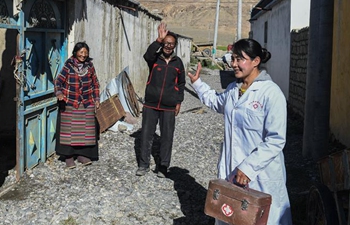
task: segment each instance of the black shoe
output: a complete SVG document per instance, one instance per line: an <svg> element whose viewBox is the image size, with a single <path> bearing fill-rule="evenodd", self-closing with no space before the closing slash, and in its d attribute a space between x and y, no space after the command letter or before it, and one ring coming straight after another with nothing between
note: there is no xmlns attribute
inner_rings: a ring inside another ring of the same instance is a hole
<svg viewBox="0 0 350 225"><path fill-rule="evenodd" d="M150 171L150 168L146 167L148 168L143 167L139 167L136 172L136 175L139 176L144 176L146 173Z"/></svg>
<svg viewBox="0 0 350 225"><path fill-rule="evenodd" d="M158 169L157 177L162 178L166 178L168 175L167 167L163 166L159 166Z"/></svg>

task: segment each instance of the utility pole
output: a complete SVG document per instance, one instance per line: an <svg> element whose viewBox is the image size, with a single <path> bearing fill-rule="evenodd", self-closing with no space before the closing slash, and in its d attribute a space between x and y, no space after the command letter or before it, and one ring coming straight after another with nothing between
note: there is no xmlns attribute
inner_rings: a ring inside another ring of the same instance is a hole
<svg viewBox="0 0 350 225"><path fill-rule="evenodd" d="M238 0L237 13L237 40L241 39L241 32L242 16L242 0Z"/></svg>
<svg viewBox="0 0 350 225"><path fill-rule="evenodd" d="M214 38L212 54L213 63L212 63L213 65L215 60L216 54L217 38L218 26L219 14L220 4L220 0L217 0L216 12L215 25L214 34Z"/></svg>

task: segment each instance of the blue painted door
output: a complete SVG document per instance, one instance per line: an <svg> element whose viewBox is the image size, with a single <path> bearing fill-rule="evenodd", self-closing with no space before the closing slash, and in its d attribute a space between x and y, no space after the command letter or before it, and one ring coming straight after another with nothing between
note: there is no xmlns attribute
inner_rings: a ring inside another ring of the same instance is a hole
<svg viewBox="0 0 350 225"><path fill-rule="evenodd" d="M24 67L25 81L23 87L23 134L24 166L23 170L32 168L40 162L45 162L47 158L54 153L57 110L56 98L54 94L54 87L53 82L64 62L65 56L65 43L64 20L61 15L65 15L64 10L64 1L59 1L37 0L32 2L27 1L24 10L25 17L24 48Z"/></svg>
<svg viewBox="0 0 350 225"><path fill-rule="evenodd" d="M45 160L55 152L55 136L57 112L57 101L54 93L54 88L53 81L62 67L66 56L66 42L64 25L65 5L65 1L37 0L28 0L22 2L22 7L17 18L9 13L10 22L5 25L0 24L5 28L17 28L19 32L17 46L19 50L18 52L15 74L18 86L17 98L17 165L19 176L26 170L35 167L38 163L47 161Z"/></svg>

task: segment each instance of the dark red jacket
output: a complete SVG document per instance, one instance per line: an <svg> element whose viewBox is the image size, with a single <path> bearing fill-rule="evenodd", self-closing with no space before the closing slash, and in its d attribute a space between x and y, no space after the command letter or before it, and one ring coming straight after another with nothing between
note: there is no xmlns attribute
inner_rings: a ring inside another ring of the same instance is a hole
<svg viewBox="0 0 350 225"><path fill-rule="evenodd" d="M148 48L144 56L147 63L150 71L146 85L144 106L146 107L153 108L159 110L175 110L176 105L181 103L184 99L185 77L185 71L183 63L181 59L173 53L171 60L167 63L164 58L162 54L161 43L154 41Z"/></svg>

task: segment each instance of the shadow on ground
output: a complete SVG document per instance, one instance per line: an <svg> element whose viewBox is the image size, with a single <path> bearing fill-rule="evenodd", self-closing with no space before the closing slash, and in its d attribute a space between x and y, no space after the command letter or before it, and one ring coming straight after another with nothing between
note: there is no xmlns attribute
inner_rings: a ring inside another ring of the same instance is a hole
<svg viewBox="0 0 350 225"><path fill-rule="evenodd" d="M204 187L197 183L193 177L189 175L189 170L177 167L170 167L169 169L168 178L174 181L174 189L176 190L181 206L182 213L186 216L174 219L173 225L210 225L214 224L214 219L204 214L204 208L206 195L207 191ZM154 134L153 138L153 142L152 146L151 153L156 165L159 159L160 141L160 137L158 134ZM140 145L141 129L131 134L131 136L135 138L134 144L134 148L137 162L139 163L140 153ZM154 172L157 173L157 167Z"/></svg>
<svg viewBox="0 0 350 225"><path fill-rule="evenodd" d="M182 213L186 216L174 219L173 225L188 225L192 224L201 225L210 225L214 224L214 219L204 214L204 208L207 191L208 190L195 181L193 177L189 175L189 170L177 167L170 167L169 170L169 174L168 178L174 181L174 189L176 190L181 206Z"/></svg>
<svg viewBox="0 0 350 225"><path fill-rule="evenodd" d="M16 167L16 143L15 136L10 135L12 136L5 135L7 136L2 135L1 137L0 135L0 187L3 185L5 180L8 175L8 171Z"/></svg>

